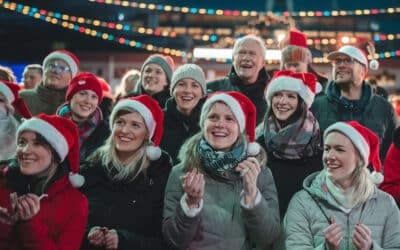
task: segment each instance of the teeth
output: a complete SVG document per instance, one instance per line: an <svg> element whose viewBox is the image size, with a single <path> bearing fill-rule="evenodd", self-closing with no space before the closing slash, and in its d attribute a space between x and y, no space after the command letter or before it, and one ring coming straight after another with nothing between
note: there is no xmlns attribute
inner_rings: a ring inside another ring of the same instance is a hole
<svg viewBox="0 0 400 250"><path fill-rule="evenodd" d="M125 142L129 142L132 140L130 138L124 137L119 137L120 140Z"/></svg>
<svg viewBox="0 0 400 250"><path fill-rule="evenodd" d="M219 137L225 137L226 135L226 133L220 132L213 132L213 135Z"/></svg>

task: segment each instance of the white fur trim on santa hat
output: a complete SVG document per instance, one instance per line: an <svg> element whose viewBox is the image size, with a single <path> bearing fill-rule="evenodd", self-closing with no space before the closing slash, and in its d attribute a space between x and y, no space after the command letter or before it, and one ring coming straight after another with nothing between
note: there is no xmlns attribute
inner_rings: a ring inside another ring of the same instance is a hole
<svg viewBox="0 0 400 250"><path fill-rule="evenodd" d="M67 63L71 70L72 77L74 77L78 72L78 66L74 59L72 58L67 54L56 51L51 53L46 57L45 58L43 62L43 66L46 67L48 63L52 60L59 59L64 61Z"/></svg>
<svg viewBox="0 0 400 250"><path fill-rule="evenodd" d="M203 109L208 106L216 102L221 101L227 104L230 108L234 114L238 122L240 130L240 132L243 132L245 128L246 123L245 122L245 118L243 112L243 111L240 105L236 100L236 99L228 94L219 94L213 96L205 101Z"/></svg>
<svg viewBox="0 0 400 250"><path fill-rule="evenodd" d="M337 122L327 128L324 133L324 139L330 132L334 131L338 131L346 135L352 142L358 150L361 156L364 163L364 168L368 165L370 150L369 144L367 142L364 138L355 128L348 124L343 122Z"/></svg>
<svg viewBox="0 0 400 250"><path fill-rule="evenodd" d="M113 109L112 113L110 116L110 127L112 130L112 126L114 121L115 115L120 109L125 108L129 108L138 111L143 118L149 131L149 138L152 138L156 127L156 123L151 112L145 105L140 102L134 100L128 99L118 102L117 104Z"/></svg>
<svg viewBox="0 0 400 250"><path fill-rule="evenodd" d="M298 93L305 103L306 103L307 107L311 107L311 105L313 102L315 94L306 86L302 80L296 78L284 76L279 76L271 81L268 86L267 89L266 96L266 100L270 106L271 104L271 100L274 93L280 91L286 90L287 91L292 91Z"/></svg>
<svg viewBox="0 0 400 250"><path fill-rule="evenodd" d="M61 161L63 161L67 155L69 150L69 147L67 142L63 135L53 126L42 119L32 118L25 121L20 125L18 129L17 134L18 135L23 131L27 130L32 131L38 133L44 137L59 155Z"/></svg>
<svg viewBox="0 0 400 250"><path fill-rule="evenodd" d="M14 102L15 98L14 94L12 92L7 85L0 81L0 93L3 93L7 99L8 103L10 103L10 104Z"/></svg>

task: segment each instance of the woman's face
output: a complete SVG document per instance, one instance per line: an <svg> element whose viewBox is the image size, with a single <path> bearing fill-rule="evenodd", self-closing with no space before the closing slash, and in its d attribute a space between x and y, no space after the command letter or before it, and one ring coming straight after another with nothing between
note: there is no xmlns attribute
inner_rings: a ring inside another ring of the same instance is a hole
<svg viewBox="0 0 400 250"><path fill-rule="evenodd" d="M95 91L89 90L80 90L73 95L70 101L70 105L72 113L72 117L74 121L79 122L87 120L90 116L96 109L99 103L99 99Z"/></svg>
<svg viewBox="0 0 400 250"><path fill-rule="evenodd" d="M119 159L123 162L126 160L131 158L137 151L148 139L148 131L143 118L138 112L133 112L127 114L121 115L115 118L112 134L113 134L113 139Z"/></svg>
<svg viewBox="0 0 400 250"><path fill-rule="evenodd" d="M275 116L278 121L283 122L287 121L295 112L298 106L299 102L297 93L293 91L289 91L283 90L282 91L278 91L273 94L271 101L272 110Z"/></svg>
<svg viewBox="0 0 400 250"><path fill-rule="evenodd" d="M20 166L21 173L25 175L35 175L43 172L48 169L51 165L52 161L52 153L49 147L38 142L37 138L35 133L31 131L22 131L17 141L16 155Z"/></svg>
<svg viewBox="0 0 400 250"><path fill-rule="evenodd" d="M213 147L215 151L222 151L226 152L231 150L232 147L237 140L240 134L239 129L239 125L232 111L225 103L221 102L215 102L212 106L206 118L204 126L205 128L205 138L208 143Z"/></svg>
<svg viewBox="0 0 400 250"><path fill-rule="evenodd" d="M173 95L175 100L177 104L177 109L182 113L186 115L190 115L192 111L196 106L201 98L203 94L203 92L200 84L196 81L190 78L184 78L182 79L181 79L177 82L173 91Z"/></svg>
<svg viewBox="0 0 400 250"><path fill-rule="evenodd" d="M342 133L333 131L328 134L324 142L323 163L328 175L332 182L341 187L346 188L352 185L352 175L355 170L357 165L360 160L359 154L357 150L349 138Z"/></svg>
<svg viewBox="0 0 400 250"><path fill-rule="evenodd" d="M151 64L146 65L142 72L143 76L142 80L143 79L142 85L145 91L149 94L155 94L161 92L164 88L164 87L168 85L167 76L162 67L157 64L155 64L151 63Z"/></svg>

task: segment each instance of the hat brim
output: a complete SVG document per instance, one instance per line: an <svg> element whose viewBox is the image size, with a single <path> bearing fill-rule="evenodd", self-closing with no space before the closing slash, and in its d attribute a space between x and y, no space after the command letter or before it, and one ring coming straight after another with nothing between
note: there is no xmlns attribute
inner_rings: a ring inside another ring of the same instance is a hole
<svg viewBox="0 0 400 250"><path fill-rule="evenodd" d="M336 51L331 53L326 57L328 58L326 59L333 60L339 56L346 56L352 58L353 58L352 56L348 54L343 52Z"/></svg>

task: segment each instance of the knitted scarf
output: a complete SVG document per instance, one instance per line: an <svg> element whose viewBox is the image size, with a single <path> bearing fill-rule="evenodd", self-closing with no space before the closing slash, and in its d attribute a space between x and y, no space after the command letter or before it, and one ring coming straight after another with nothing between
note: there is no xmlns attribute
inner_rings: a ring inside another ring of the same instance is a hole
<svg viewBox="0 0 400 250"><path fill-rule="evenodd" d="M235 146L232 150L228 152L224 152L216 151L202 138L199 143L198 150L201 160L201 164L206 172L215 178L220 180L231 181L240 178L239 174L234 170L237 165L244 160L247 156L244 149L244 145L242 144Z"/></svg>
<svg viewBox="0 0 400 250"><path fill-rule="evenodd" d="M77 126L79 133L80 139L80 143L82 146L83 141L85 141L93 132L103 119L102 115L101 110L97 107L90 117L86 120L82 122L74 122ZM69 104L66 104L60 108L57 113L58 115L69 119L72 120L72 112Z"/></svg>
<svg viewBox="0 0 400 250"><path fill-rule="evenodd" d="M264 125L264 135L266 146L268 153L272 153L275 157L282 159L301 159L314 156L318 153L321 147L321 137L319 124L311 112L309 110L304 119L299 119L293 123L286 126L287 127L282 128L277 120L272 115L267 119Z"/></svg>

